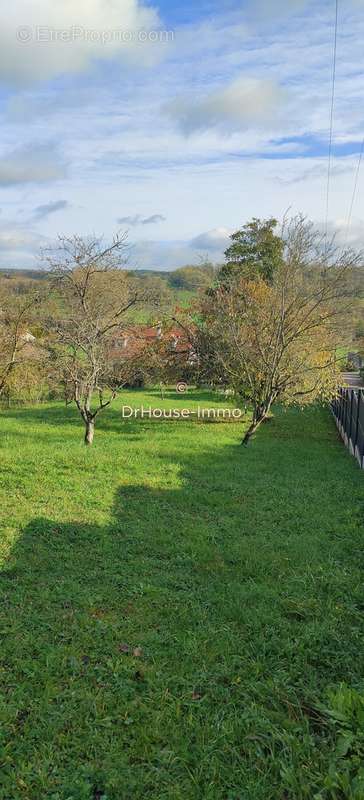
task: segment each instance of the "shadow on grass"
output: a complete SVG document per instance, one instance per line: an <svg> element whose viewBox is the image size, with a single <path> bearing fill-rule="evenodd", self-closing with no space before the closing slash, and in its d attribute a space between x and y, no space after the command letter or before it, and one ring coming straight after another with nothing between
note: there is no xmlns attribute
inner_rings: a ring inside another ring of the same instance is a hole
<svg viewBox="0 0 364 800"><path fill-rule="evenodd" d="M293 415L282 422L291 427L291 443L277 441L274 423L264 431L249 452L231 446L180 457L181 488L160 487L126 486L117 492L108 527L36 519L28 525L0 576L2 619L1 682L6 704L3 709L3 795L8 800L48 798L52 800L126 800L130 797L172 800L250 796L254 800L282 797L299 798L303 778L312 797L322 783L330 756L323 737L314 737L303 709L323 698L326 685L344 680L354 683L362 678L357 645L363 630L362 615L355 610L361 591L358 551L363 531L359 511L361 475L339 447L326 448L328 425L321 415L311 420ZM322 439L313 450L308 436L312 427L322 426ZM306 425L307 438L302 444L302 428ZM302 450L297 459L297 436Z"/></svg>

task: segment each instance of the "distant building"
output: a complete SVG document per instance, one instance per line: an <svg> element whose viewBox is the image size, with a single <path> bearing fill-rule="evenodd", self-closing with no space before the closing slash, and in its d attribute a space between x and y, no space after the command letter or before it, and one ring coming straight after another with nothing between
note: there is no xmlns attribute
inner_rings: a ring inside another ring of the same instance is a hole
<svg viewBox="0 0 364 800"><path fill-rule="evenodd" d="M21 337L22 341L29 343L33 343L36 342L36 337L33 335L28 331L26 331Z"/></svg>
<svg viewBox="0 0 364 800"><path fill-rule="evenodd" d="M179 327L168 329L164 332L162 324L159 323L153 327L141 324L131 326L123 330L118 331L114 338L110 355L113 361L117 361L118 358L134 358L140 353L145 352L146 348L155 346L162 341L165 345L166 358L168 354L176 354L187 365L191 366L196 363L197 358L192 344L189 340L187 334Z"/></svg>

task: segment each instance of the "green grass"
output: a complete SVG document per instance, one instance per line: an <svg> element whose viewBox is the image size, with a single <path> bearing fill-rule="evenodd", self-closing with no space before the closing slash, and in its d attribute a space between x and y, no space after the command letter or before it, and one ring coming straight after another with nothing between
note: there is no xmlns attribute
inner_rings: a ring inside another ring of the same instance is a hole
<svg viewBox="0 0 364 800"><path fill-rule="evenodd" d="M197 287L195 291L190 290L171 288L170 301L171 305L169 317L171 316L176 307L183 308L188 308L194 299L196 299ZM127 322L135 324L156 324L159 318L158 312L152 312L151 309L135 306L126 316Z"/></svg>
<svg viewBox="0 0 364 800"><path fill-rule="evenodd" d="M58 405L12 410L0 414L0 689L0 800L282 800L363 799L364 715L362 699L364 618L363 559L363 475L340 441L327 410L277 412L247 450L238 446L243 426L189 422L121 421L120 401L100 419L93 449L82 446L82 427L74 411ZM168 397L164 405L213 404L205 393ZM157 395L124 393L123 403L160 405Z"/></svg>

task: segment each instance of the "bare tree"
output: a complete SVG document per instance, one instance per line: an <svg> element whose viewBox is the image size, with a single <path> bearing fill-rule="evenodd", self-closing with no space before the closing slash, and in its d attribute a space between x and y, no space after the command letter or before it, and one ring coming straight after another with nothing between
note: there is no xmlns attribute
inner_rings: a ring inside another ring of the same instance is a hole
<svg viewBox="0 0 364 800"><path fill-rule="evenodd" d="M85 444L93 444L96 417L113 402L120 386L115 384L115 374L110 361L110 354L116 334L128 323L128 314L143 298L141 290L125 269L127 248L126 235L117 234L111 244L105 244L101 238L85 239L78 236L68 237L59 237L58 244L55 248L43 252L43 258L53 274L53 286L58 298L59 309L55 319L48 321L53 345L53 367L63 385L67 387L67 394L76 404L85 426ZM118 378L123 384L123 374Z"/></svg>
<svg viewBox="0 0 364 800"><path fill-rule="evenodd" d="M270 283L258 275L253 279L241 275L229 286L222 286L203 302L202 311L203 322L199 336L214 365L214 371L234 388L236 395L253 406L253 421L243 440L245 445L268 415L274 403L302 404L332 397L339 385L341 365L337 355L339 345L344 342L346 319L352 303L347 277L351 267L360 262L360 256L350 251L340 252L331 241L328 245L303 217L284 222L282 233L284 256Z"/></svg>

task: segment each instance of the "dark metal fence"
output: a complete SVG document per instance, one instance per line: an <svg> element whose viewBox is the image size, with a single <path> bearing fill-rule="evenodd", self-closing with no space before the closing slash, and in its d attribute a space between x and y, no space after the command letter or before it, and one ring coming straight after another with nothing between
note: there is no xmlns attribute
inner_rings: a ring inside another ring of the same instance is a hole
<svg viewBox="0 0 364 800"><path fill-rule="evenodd" d="M342 388L337 397L332 404L332 409L336 422L337 426L344 441L349 450L358 460L360 467L364 469L364 390L360 389L346 389Z"/></svg>

